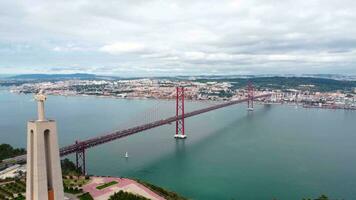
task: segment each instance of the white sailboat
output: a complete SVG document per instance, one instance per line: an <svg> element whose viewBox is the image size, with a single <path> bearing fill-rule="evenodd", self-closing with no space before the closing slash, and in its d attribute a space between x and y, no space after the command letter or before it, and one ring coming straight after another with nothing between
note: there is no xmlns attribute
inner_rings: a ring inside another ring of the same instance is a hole
<svg viewBox="0 0 356 200"><path fill-rule="evenodd" d="M125 153L125 158L126 158L130 157L128 156L128 152Z"/></svg>

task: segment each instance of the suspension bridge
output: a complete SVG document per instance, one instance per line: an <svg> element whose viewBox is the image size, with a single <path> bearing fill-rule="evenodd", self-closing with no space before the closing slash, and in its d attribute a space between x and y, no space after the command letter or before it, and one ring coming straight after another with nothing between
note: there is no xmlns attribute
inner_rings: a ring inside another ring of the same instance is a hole
<svg viewBox="0 0 356 200"><path fill-rule="evenodd" d="M86 150L93 147L113 141L128 136L151 129L168 124L175 123L175 133L174 137L178 139L185 139L187 136L185 132L185 125L184 123L185 119L191 117L222 108L241 103L247 102L247 111L253 111L254 104L254 100L265 99L273 95L270 93L254 96L254 88L252 84L249 84L247 88L247 97L241 99L235 100L230 101L189 112L185 112L185 87L176 87L176 104L175 106L176 112L175 116L168 117L139 125L129 128L116 131L106 134L80 141L77 141L73 144L60 148L60 157L66 156L71 154L75 154L77 168L81 170L82 174L86 174ZM12 161L19 162L26 162L26 155L23 155L12 158ZM3 162L6 163L9 158Z"/></svg>

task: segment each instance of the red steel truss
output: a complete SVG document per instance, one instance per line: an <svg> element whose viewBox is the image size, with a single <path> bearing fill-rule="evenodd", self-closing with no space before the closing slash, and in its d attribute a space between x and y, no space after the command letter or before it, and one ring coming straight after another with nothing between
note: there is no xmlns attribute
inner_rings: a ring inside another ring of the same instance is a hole
<svg viewBox="0 0 356 200"><path fill-rule="evenodd" d="M167 118L155 121L145 124L122 130L117 131L104 135L99 136L78 142L77 140L74 144L63 147L60 150L60 156L64 156L75 153L76 155L76 164L77 168L81 169L82 174L86 174L85 153L86 149L100 145L106 143L153 128L172 123L176 121L176 137L178 134L179 138L185 138L184 119L190 117L201 114L218 109L226 107L244 102L248 102L248 108L253 108L253 100L258 99L270 97L273 94L265 94L257 96L254 96L253 88L252 84L249 84L248 89L248 97L243 99L231 101L209 107L186 113L184 111L184 87L177 87L176 106L176 115L172 117ZM16 162L26 162L26 155L16 156Z"/></svg>
<svg viewBox="0 0 356 200"><path fill-rule="evenodd" d="M102 144L124 137L140 132L157 127L168 124L172 123L183 118L183 115L179 115L177 116L171 117L142 125L137 126L128 129L116 131L112 133L108 134L81 141L79 144L75 144L64 147L60 149L60 155L63 156L75 153L83 148L87 149L98 145ZM206 108L201 109L184 114L184 118L188 118L197 115L211 111L244 102L248 102L249 98L245 98L243 99L231 101L217 105ZM263 95L255 96L254 99L266 98L272 95L270 94L265 94Z"/></svg>
<svg viewBox="0 0 356 200"><path fill-rule="evenodd" d="M176 132L175 137L178 138L186 138L185 133L184 118L185 120L184 111L184 87L176 87L176 119L177 117L176 124ZM182 116L180 119L179 116Z"/></svg>

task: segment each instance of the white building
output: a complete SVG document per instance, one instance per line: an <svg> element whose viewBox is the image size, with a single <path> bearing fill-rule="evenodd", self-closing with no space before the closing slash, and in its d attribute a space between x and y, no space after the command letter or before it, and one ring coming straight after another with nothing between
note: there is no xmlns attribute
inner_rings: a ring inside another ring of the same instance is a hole
<svg viewBox="0 0 356 200"><path fill-rule="evenodd" d="M13 178L17 177L21 174L19 173L25 173L26 171L26 166L22 165L15 164L17 165L14 165L5 169L2 171L0 171L0 179Z"/></svg>

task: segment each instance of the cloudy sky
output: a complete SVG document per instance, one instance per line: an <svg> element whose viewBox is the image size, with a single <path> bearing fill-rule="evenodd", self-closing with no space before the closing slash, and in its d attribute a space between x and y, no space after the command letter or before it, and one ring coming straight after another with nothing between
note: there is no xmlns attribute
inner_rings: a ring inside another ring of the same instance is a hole
<svg viewBox="0 0 356 200"><path fill-rule="evenodd" d="M64 73L81 72L127 76L222 74L246 74L325 73L356 74L356 0L193 0L66 0L58 1L46 0L42 1L0 0L0 74L29 73Z"/></svg>

